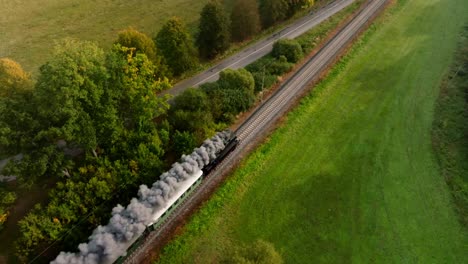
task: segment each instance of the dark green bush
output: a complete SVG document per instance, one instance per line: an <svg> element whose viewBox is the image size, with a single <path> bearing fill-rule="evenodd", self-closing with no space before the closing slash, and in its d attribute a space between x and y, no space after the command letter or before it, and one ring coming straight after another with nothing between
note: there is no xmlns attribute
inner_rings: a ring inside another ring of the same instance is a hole
<svg viewBox="0 0 468 264"><path fill-rule="evenodd" d="M276 82L278 78L276 75L268 74L270 73L257 72L253 72L252 74L254 78L255 84L255 93L257 93L265 89L267 89L276 83Z"/></svg>
<svg viewBox="0 0 468 264"><path fill-rule="evenodd" d="M221 72L219 80L214 83L206 84L202 85L201 89L206 92L210 101L213 116L216 121L226 122L230 121L239 113L248 109L252 105L255 100L255 96L254 92L255 88L255 82L251 73L244 69L234 70L228 69Z"/></svg>
<svg viewBox="0 0 468 264"><path fill-rule="evenodd" d="M176 130L173 136L173 148L176 154L176 155L180 155L184 154L191 153L196 146L197 148L197 141L192 133L191 133L187 131L181 132L177 130Z"/></svg>
<svg viewBox="0 0 468 264"><path fill-rule="evenodd" d="M257 72L261 72L265 69L263 68L267 69L270 64L276 61L276 59L270 55L267 55L250 64L245 67L245 69L252 73Z"/></svg>
<svg viewBox="0 0 468 264"><path fill-rule="evenodd" d="M288 72L293 68L294 64L292 63L287 62L287 61L278 60L269 65L268 69L268 73L272 74L270 75L275 75L280 76Z"/></svg>
<svg viewBox="0 0 468 264"><path fill-rule="evenodd" d="M299 61L303 56L303 53L301 45L295 40L285 39L281 39L276 42L273 47L272 54L275 58L280 58L280 56L284 56L286 57L288 62L295 63Z"/></svg>

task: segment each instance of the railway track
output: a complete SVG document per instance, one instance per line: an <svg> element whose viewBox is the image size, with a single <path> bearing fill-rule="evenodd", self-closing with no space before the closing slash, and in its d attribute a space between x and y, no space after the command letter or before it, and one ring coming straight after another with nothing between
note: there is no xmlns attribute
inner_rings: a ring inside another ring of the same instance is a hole
<svg viewBox="0 0 468 264"><path fill-rule="evenodd" d="M323 48L304 65L292 76L264 103L240 126L236 132L241 142L248 140L252 137L256 136L260 131L270 123L274 122L280 118L284 112L288 110L288 106L304 93L308 88L307 84L311 83L319 77L321 72L331 64L362 29L373 16L387 2L384 0L374 0L368 2L366 6L344 27L331 39L325 44Z"/></svg>
<svg viewBox="0 0 468 264"><path fill-rule="evenodd" d="M207 177L177 209L161 224L159 228L148 235L143 244L128 257L124 263L132 264L141 263L148 257L162 234L177 227L177 223L182 217L190 212L203 201L203 197L207 197L223 180L223 173L231 169L242 154L245 154L245 148L257 137L270 128L285 114L298 98L304 94L309 88L308 84L318 79L323 71L328 68L353 40L366 26L371 19L383 9L388 0L369 0L363 8L332 38L326 43L320 51L316 54L293 75L266 101L256 109L253 113L236 131L240 142L237 148L226 157Z"/></svg>
<svg viewBox="0 0 468 264"><path fill-rule="evenodd" d="M212 82L217 80L221 71L228 68L235 69L244 67L271 52L274 43L280 39L288 38L290 39L298 36L309 30L343 9L353 3L356 0L333 0L319 9L313 11L289 25L273 33L269 36L259 40L255 43L246 47L235 54L221 61L209 69L190 78L184 80L177 83L170 89L162 92L162 94L169 94L176 95L181 93L186 89L190 87L197 87L207 82Z"/></svg>

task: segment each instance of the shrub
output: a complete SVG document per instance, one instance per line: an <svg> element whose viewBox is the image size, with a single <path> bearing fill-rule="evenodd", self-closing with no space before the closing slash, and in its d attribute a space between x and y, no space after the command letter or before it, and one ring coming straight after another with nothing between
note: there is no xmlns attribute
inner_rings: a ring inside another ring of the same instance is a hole
<svg viewBox="0 0 468 264"><path fill-rule="evenodd" d="M302 58L303 54L302 47L296 40L282 39L275 43L273 47L272 54L275 58L280 58L280 56L284 56L286 57L288 62L295 63L299 61Z"/></svg>
<svg viewBox="0 0 468 264"><path fill-rule="evenodd" d="M267 72L254 72L252 73L255 83L255 93L261 92L261 91L270 87L276 83L278 77L275 75L270 74Z"/></svg>
<svg viewBox="0 0 468 264"><path fill-rule="evenodd" d="M228 69L221 72L218 82L202 85L201 89L206 92L210 99L210 102L212 106L212 114L216 121L228 122L239 113L246 110L251 106L255 99L254 89L255 91L255 82L251 73L244 69L234 70Z"/></svg>
<svg viewBox="0 0 468 264"><path fill-rule="evenodd" d="M268 67L268 72L271 74L280 76L288 72L293 68L294 64L283 60L278 60L274 62Z"/></svg>
<svg viewBox="0 0 468 264"><path fill-rule="evenodd" d="M252 63L246 66L245 69L252 73L255 72L262 72L264 69L268 70L268 66L272 63L276 61L276 59L270 55L267 55Z"/></svg>
<svg viewBox="0 0 468 264"><path fill-rule="evenodd" d="M267 264L281 264L285 262L282 257L277 251L272 243L262 240L258 240L252 243L244 245L235 245L233 249L232 247L230 252L224 257L227 258L223 260L223 263L230 264L248 263Z"/></svg>
<svg viewBox="0 0 468 264"><path fill-rule="evenodd" d="M8 205L13 204L16 200L17 197L15 193L13 192L2 192L1 195L4 196L0 198L0 204Z"/></svg>
<svg viewBox="0 0 468 264"><path fill-rule="evenodd" d="M176 154L177 155L186 154L192 152L192 151L197 145L197 143L194 135L191 133L187 131L179 132L181 131L176 130L173 136L173 147Z"/></svg>

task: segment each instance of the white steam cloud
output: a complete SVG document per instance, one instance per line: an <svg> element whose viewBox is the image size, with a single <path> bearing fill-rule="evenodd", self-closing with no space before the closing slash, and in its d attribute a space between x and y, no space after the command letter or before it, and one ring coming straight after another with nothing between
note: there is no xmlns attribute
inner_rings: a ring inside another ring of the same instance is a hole
<svg viewBox="0 0 468 264"><path fill-rule="evenodd" d="M205 141L201 147L195 149L191 155L183 155L180 162L173 164L171 169L160 176L160 180L156 181L151 188L145 185L140 186L138 194L138 198L133 198L126 208L118 204L112 211L112 216L107 225L97 227L89 238L89 242L80 244L78 253L65 252L61 252L51 264L88 264L111 263L124 254L131 243L137 239L144 231L147 225L151 223L153 214L159 209L164 207L169 198L173 195L182 182L186 180L199 170L216 158L216 154L220 152L225 146L231 135L230 131L218 132L214 137Z"/></svg>

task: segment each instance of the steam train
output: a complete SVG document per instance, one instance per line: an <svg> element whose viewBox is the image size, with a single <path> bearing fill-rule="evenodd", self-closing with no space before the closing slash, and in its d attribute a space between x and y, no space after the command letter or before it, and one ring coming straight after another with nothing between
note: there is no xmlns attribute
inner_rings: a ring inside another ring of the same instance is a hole
<svg viewBox="0 0 468 264"><path fill-rule="evenodd" d="M234 132L231 136L225 146L216 156L216 158L199 170L193 173L192 177L181 183L181 186L177 189L175 194L169 199L164 207L154 212L151 223L150 221L142 235L129 243L130 245L127 249L126 255L118 258L114 263L119 264L124 263L125 259L135 251L144 241L151 231L153 231L163 224L172 212L200 185L203 180L219 163L223 161L226 156L236 148L239 143L239 141Z"/></svg>

